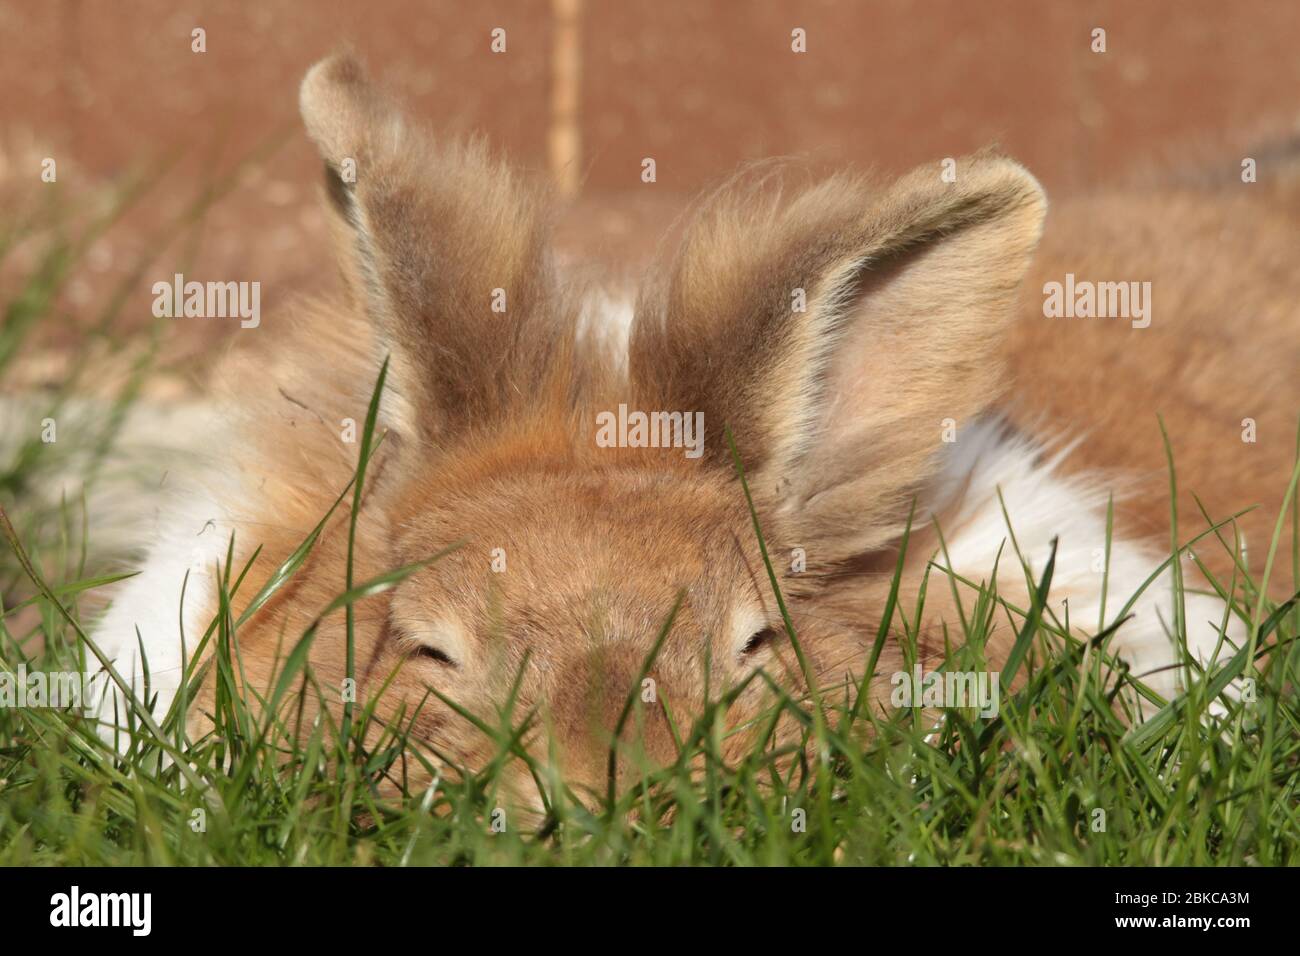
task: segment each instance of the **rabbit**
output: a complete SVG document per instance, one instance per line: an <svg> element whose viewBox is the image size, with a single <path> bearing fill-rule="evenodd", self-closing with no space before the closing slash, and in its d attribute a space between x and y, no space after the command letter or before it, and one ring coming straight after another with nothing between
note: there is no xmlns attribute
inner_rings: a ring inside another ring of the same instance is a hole
<svg viewBox="0 0 1300 956"><path fill-rule="evenodd" d="M904 669L901 622L929 580L916 654L932 668L995 570L998 596L1023 612L1054 553L1048 615L1084 638L1116 623L1126 600L1154 575L1107 647L1166 698L1243 641L1245 625L1187 563L1186 653L1172 641L1173 575L1156 572L1169 553L1167 478L1155 412L1164 411L1181 463L1180 482L1207 495L1219 520L1237 505L1279 501L1290 471L1297 347L1287 325L1295 311L1259 279L1284 259L1283 215L1204 192L1065 206L1039 249L1048 207L1043 188L1021 165L993 150L917 169L886 184L855 172L803 181L781 162L749 168L703 198L636 298L630 322L588 323L588 291L558 273L548 239L553 214L544 191L474 142L440 142L403 115L350 54L318 62L303 78L299 100L306 132L323 157L345 295L301 304L285 337L235 353L218 373L220 412L204 439L214 454L174 502L141 574L124 584L93 637L138 692L146 654L155 715L172 704L181 667L217 611L216 575L247 573L230 610L234 618L329 512L307 561L237 631L244 682L264 694L299 636L319 619L309 661L332 709L348 675L345 612L322 613L345 588L417 564L397 585L354 602L356 700L379 693L380 722L404 720L436 766L476 769L492 758L496 744L447 703L490 716L514 694L517 712L543 715L523 746L585 790L604 787L610 741L631 693L653 702L623 728L646 765L676 756L671 719L686 727L709 699L735 687L724 754L753 745L748 727L774 700L758 669L793 696L857 685L885 611L903 534L910 527L896 611L869 692L871 708L888 707L890 676ZM1152 281L1150 321L1045 317L1043 288L1069 274ZM351 491L368 402L387 361L349 565ZM1020 618L995 613L984 652L993 671L1007 662ZM1249 566L1259 568L1273 513L1247 526ZM1219 228L1258 273L1215 259ZM189 713L191 735L201 734L212 700L211 679ZM1236 422L1250 416L1268 439L1241 445ZM1181 540L1204 521L1180 499ZM1109 501L1116 488L1114 531L1103 575ZM1260 326L1247 338L1224 326L1229 317ZM100 711L107 725L125 702L111 694Z"/></svg>

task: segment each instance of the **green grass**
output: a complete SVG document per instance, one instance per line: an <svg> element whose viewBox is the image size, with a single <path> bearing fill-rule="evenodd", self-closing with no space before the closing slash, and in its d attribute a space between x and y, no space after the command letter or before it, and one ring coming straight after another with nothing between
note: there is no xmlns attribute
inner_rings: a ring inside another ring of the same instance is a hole
<svg viewBox="0 0 1300 956"><path fill-rule="evenodd" d="M641 785L584 805L543 767L530 765L549 805L544 817L492 827L506 773L531 760L518 741L536 722L509 702L497 713L462 715L498 741L498 755L479 773L442 773L428 789L411 790L404 770L427 759L406 742L401 721L373 734L371 701L359 701L338 724L326 716L303 728L295 700L315 683L305 660L315 626L298 636L274 681L254 707L240 694L238 636L249 615L291 579L317 542L318 528L268 581L253 580L227 561L219 572L220 609L202 640L213 654L191 671L173 712L157 720L139 714L124 754L101 742L89 720L65 710L0 708L0 865L254 864L494 864L1275 865L1300 863L1300 705L1296 607L1275 605L1244 571L1214 584L1248 626L1249 643L1174 701L1162 701L1106 653L1115 628L1082 642L1065 637L1051 597L1052 564L1031 584L1032 606L1014 607L991 589L934 570L926 587L952 587L961 595L962 623L949 637L948 667L983 670L981 651L995 621L1018 635L1002 674L1003 702L996 718L950 710L936 730L917 710L874 707L864 692L892 622L911 666L922 608L899 599L898 577L858 685L819 688L819 704L775 690L771 715L798 721L804 740L782 748L762 740L739 762L720 757L727 699L719 700L681 734L676 765L643 774ZM96 658L81 604L112 579L94 566L83 502L47 503L35 490L68 462L57 446L28 441L0 463L1 547L0 669L78 670ZM43 320L81 246L55 236L45 265L4 306L0 374ZM185 741L181 716L204 679L216 682L215 731L196 741ZM338 597L320 615L342 612L403 580L414 566L356 583L350 565ZM1175 524L1170 551L1177 581L1190 545L1232 547L1231 524L1222 523L1182 538ZM379 441L371 408L352 485L339 489L335 508L360 496L368 457ZM97 435L107 450L135 393L130 387L103 415ZM1245 675L1257 680L1253 703L1220 694L1230 680ZM1296 521L1294 474L1277 525ZM1158 712L1143 724L1132 719L1141 696ZM229 611L237 593L256 595L239 619ZM637 720L641 700L630 691L622 722ZM1229 711L1221 721L1206 715L1216 694ZM1270 572L1293 555L1277 555L1277 536L1269 553ZM49 401L54 408L74 394L75 380ZM1175 611L1172 624L1185 644L1185 617ZM999 560L1021 561L1013 540ZM1117 607L1131 600L1108 586Z"/></svg>

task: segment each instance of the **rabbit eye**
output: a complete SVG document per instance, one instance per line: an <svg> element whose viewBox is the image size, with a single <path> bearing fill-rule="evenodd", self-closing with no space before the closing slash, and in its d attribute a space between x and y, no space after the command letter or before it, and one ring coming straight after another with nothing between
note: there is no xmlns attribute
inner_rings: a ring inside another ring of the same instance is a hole
<svg viewBox="0 0 1300 956"><path fill-rule="evenodd" d="M741 657L752 655L761 649L775 642L780 633L774 627L764 627L751 635L741 649Z"/></svg>
<svg viewBox="0 0 1300 956"><path fill-rule="evenodd" d="M417 613L394 613L389 622L390 632L397 651L407 658L423 658L451 668L460 668L470 657L470 649L465 630L456 619L447 616L427 617Z"/></svg>
<svg viewBox="0 0 1300 956"><path fill-rule="evenodd" d="M444 665L455 667L458 664L447 654L438 648L424 644L417 644L412 649L411 653L413 657L417 657L429 659Z"/></svg>

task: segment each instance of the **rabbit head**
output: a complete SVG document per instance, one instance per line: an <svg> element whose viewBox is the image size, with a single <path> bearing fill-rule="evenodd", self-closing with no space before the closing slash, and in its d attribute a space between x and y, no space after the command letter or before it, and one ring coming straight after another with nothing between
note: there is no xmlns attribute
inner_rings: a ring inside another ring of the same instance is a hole
<svg viewBox="0 0 1300 956"><path fill-rule="evenodd" d="M791 189L780 170L758 169L704 198L674 251L641 292L627 343L587 332L581 300L556 274L543 195L477 146L436 142L389 103L348 56L314 66L301 86L301 113L326 166L350 297L338 310L307 318L308 340L297 357L307 389L370 387L384 357L389 368L378 415L385 436L367 475L364 512L358 516L355 576L421 565L390 591L357 604L355 672L366 692L380 693L379 715L390 721L408 720L413 737L451 765L473 768L492 756L490 737L462 711L491 724L509 706L516 718L537 715L519 744L584 787L603 787L612 737L619 730L639 757L622 759L619 775L673 760L677 741L709 700L732 691L725 748L748 746L776 686L797 697L859 673L879 622L884 591L874 562L895 544L916 496L933 478L944 418L964 419L982 410L1000 389L999 343L1046 209L1039 184L1017 164L992 154L963 159L958 179L943 182L938 167L917 170L883 189L847 174ZM347 536L346 522L328 529L302 581L258 614L262 637L242 639L246 655L268 660L286 621L306 620L338 592ZM324 682L346 676L342 613L320 628L311 657ZM345 366L314 349L341 333L310 323L338 315L339 326L359 330L346 348L362 357L344 386ZM788 635L767 562L786 598L800 654Z"/></svg>

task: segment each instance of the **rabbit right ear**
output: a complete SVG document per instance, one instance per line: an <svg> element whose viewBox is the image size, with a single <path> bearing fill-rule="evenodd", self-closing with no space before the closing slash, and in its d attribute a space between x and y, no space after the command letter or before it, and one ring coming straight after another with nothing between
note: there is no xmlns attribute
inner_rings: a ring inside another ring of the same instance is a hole
<svg viewBox="0 0 1300 956"><path fill-rule="evenodd" d="M325 160L331 197L344 216L344 254L360 300L376 327L381 347L391 354L390 387L384 397L385 420L409 439L436 445L474 423L488 428L513 406L542 389L558 350L564 347L548 248L549 218L540 196L487 154L481 144L438 144L411 123L370 83L361 65L349 55L336 55L311 67L300 88L300 106L306 130Z"/></svg>
<svg viewBox="0 0 1300 956"><path fill-rule="evenodd" d="M786 530L842 559L892 539L915 491L932 474L947 419L962 426L989 403L1001 386L999 351L1016 292L1040 233L1047 203L1040 186L1023 168L1006 158L985 154L958 160L954 182L941 178L939 165L915 170L884 190L872 190L856 178L836 177L789 198L766 182L740 182L709 203L688 229L664 287L641 304L633 330L629 363L640 400L657 408L704 413L707 457L731 470L723 428L729 425L761 505L784 521Z"/></svg>

